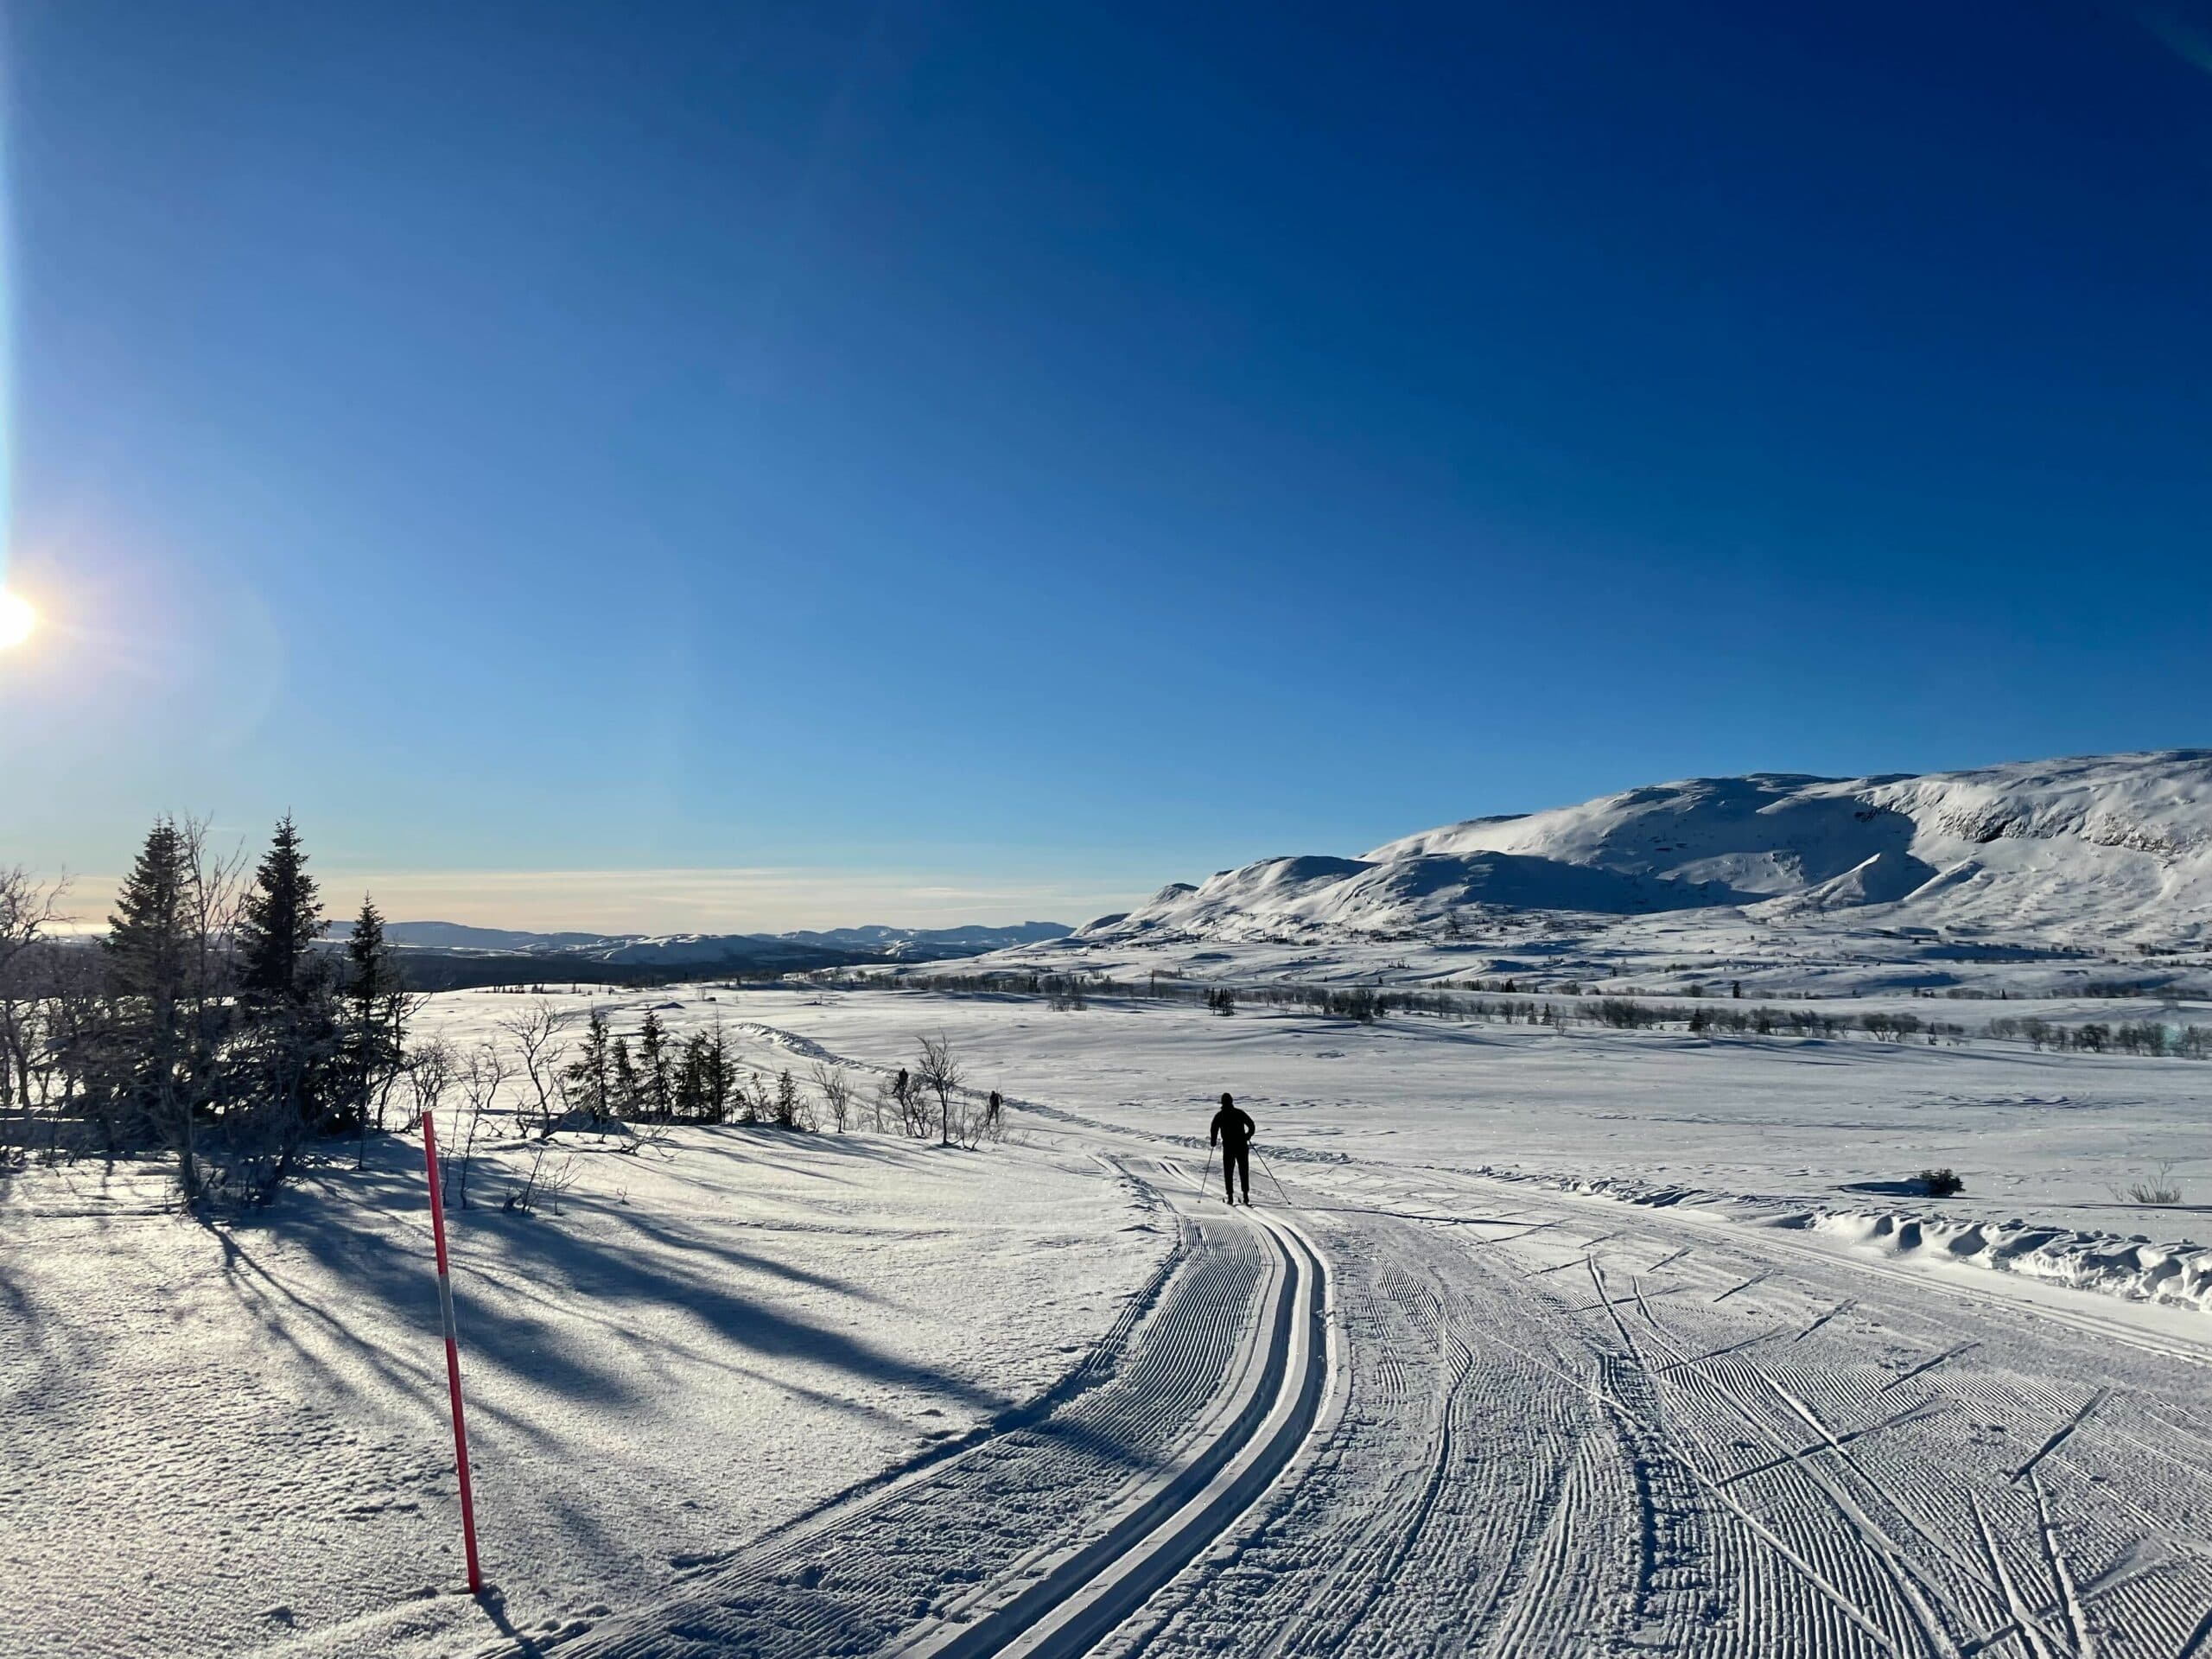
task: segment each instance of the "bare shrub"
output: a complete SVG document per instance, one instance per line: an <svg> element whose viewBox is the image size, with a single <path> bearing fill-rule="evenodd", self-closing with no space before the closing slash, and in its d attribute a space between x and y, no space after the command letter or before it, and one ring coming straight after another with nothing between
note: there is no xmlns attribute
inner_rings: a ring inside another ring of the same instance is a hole
<svg viewBox="0 0 2212 1659"><path fill-rule="evenodd" d="M499 1023L513 1044L514 1067L527 1091L514 1107L519 1128L525 1133L550 1135L565 1108L566 1032L574 1019L572 1012L557 1009L550 1001L541 1001Z"/></svg>
<svg viewBox="0 0 2212 1659"><path fill-rule="evenodd" d="M878 1084L876 1113L879 1128L887 1116L908 1138L926 1139L931 1128L928 1090L904 1067L892 1079Z"/></svg>
<svg viewBox="0 0 2212 1659"><path fill-rule="evenodd" d="M2133 1183L2114 1194L2137 1205L2146 1206L2176 1206L2183 1203L2183 1192L2179 1185L2172 1179L2173 1164L2167 1162L2159 1165L2155 1177Z"/></svg>
<svg viewBox="0 0 2212 1659"><path fill-rule="evenodd" d="M47 999L28 969L42 954L39 949L52 927L63 919L61 907L67 889L67 877L43 884L19 867L0 870L0 1122L3 1122L10 1105L20 1105L24 1119L22 1142L29 1144L31 1115L44 1100L52 1071L52 1047L46 1039L52 1022L41 1012Z"/></svg>
<svg viewBox="0 0 2212 1659"><path fill-rule="evenodd" d="M458 1061L457 1082L470 1114L457 1158L449 1153L442 1161L441 1182L448 1201L464 1210L467 1206L467 1189L474 1145L483 1118L496 1108L513 1066L508 1054L496 1040L486 1039L467 1051Z"/></svg>
<svg viewBox="0 0 2212 1659"><path fill-rule="evenodd" d="M938 1036L920 1038L921 1054L916 1069L916 1081L937 1098L941 1145L951 1141L952 1096L960 1086L964 1075L964 1065L955 1054L948 1036L941 1033Z"/></svg>
<svg viewBox="0 0 2212 1659"><path fill-rule="evenodd" d="M576 1184L582 1172L574 1155L564 1155L561 1162L546 1173L543 1184L544 1192L552 1202L553 1213L556 1216L563 1214L562 1199Z"/></svg>
<svg viewBox="0 0 2212 1659"><path fill-rule="evenodd" d="M408 1055L404 1070L410 1090L403 1131L411 1132L417 1128L425 1112L435 1112L455 1082L462 1062L454 1046L442 1036L418 1044Z"/></svg>
<svg viewBox="0 0 2212 1659"><path fill-rule="evenodd" d="M836 1132L842 1135L846 1131L853 1106L852 1078L843 1067L826 1061L817 1061L812 1068L811 1077Z"/></svg>

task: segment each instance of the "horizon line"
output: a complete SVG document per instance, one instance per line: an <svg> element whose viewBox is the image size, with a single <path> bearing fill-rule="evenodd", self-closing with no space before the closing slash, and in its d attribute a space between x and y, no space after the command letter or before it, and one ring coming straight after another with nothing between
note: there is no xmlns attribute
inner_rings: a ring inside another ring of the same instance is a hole
<svg viewBox="0 0 2212 1659"><path fill-rule="evenodd" d="M615 937L686 934L772 934L871 925L924 929L1046 921L1071 927L1133 905L1141 895L1130 889L1032 879L996 881L963 873L895 869L840 870L800 866L661 867L635 869L315 869L329 922L348 921L362 892L392 924L426 922L537 933L575 932ZM64 880L67 932L102 931L122 874L57 871L40 879Z"/></svg>

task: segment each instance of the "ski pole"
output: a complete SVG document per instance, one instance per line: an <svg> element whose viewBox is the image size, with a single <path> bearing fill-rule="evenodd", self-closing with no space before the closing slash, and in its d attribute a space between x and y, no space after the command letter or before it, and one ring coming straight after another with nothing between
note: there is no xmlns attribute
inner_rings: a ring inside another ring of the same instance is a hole
<svg viewBox="0 0 2212 1659"><path fill-rule="evenodd" d="M1203 1198L1205 1195L1205 1186L1210 1179L1214 1154L1212 1147L1210 1146L1205 1172L1196 1191L1196 1196Z"/></svg>
<svg viewBox="0 0 2212 1659"><path fill-rule="evenodd" d="M1287 1208L1291 1207L1279 1178L1275 1175L1263 1152L1259 1154L1260 1159L1271 1183L1276 1185L1280 1200ZM1255 1152L1260 1151L1255 1145L1254 1148Z"/></svg>

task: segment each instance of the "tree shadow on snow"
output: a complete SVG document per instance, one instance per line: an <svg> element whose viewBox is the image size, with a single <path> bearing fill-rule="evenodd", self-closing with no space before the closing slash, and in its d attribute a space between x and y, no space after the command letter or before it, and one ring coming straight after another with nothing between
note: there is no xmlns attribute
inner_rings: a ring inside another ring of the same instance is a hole
<svg viewBox="0 0 2212 1659"><path fill-rule="evenodd" d="M485 1366L572 1399L615 1405L664 1393L682 1371L704 1365L754 1380L832 1409L908 1429L904 1419L786 1374L795 1363L829 1370L863 1382L995 1414L1010 1402L953 1371L901 1356L856 1332L819 1322L783 1302L766 1280L881 1307L881 1299L867 1287L745 1249L714 1224L676 1220L594 1200L559 1217L482 1208L448 1214L465 1370ZM270 1336L296 1351L334 1391L358 1392L361 1371L330 1363L318 1350L346 1350L377 1382L442 1410L439 1321L423 1177L400 1167L374 1166L327 1183L326 1193L289 1195L251 1229L211 1228L224 1249L224 1276ZM296 1249L319 1267L314 1274L286 1274L283 1257ZM407 1332L408 1351L397 1354L369 1333ZM487 1402L482 1410L536 1437L542 1433ZM347 1290L344 1306L323 1306L320 1299L332 1282ZM686 1339L695 1325L712 1340Z"/></svg>

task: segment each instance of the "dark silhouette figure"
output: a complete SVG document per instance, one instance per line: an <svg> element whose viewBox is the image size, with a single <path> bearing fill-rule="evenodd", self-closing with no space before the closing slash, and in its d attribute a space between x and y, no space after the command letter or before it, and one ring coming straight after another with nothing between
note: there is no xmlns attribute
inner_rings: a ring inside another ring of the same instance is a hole
<svg viewBox="0 0 2212 1659"><path fill-rule="evenodd" d="M1249 1206L1249 1145L1257 1128L1253 1118L1235 1105L1232 1096L1225 1091L1220 1097L1220 1107L1211 1121L1210 1143L1220 1145L1227 1202L1235 1205L1240 1179L1245 1204Z"/></svg>

